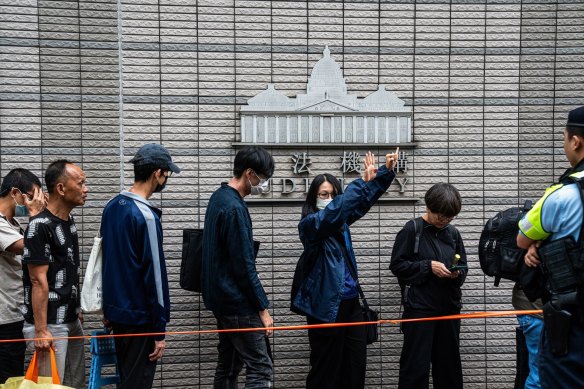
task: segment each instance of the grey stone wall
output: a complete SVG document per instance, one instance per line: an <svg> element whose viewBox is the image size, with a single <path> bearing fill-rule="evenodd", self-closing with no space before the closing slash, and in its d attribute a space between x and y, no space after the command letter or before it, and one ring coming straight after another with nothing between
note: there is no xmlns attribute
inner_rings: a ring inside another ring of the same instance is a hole
<svg viewBox="0 0 584 389"><path fill-rule="evenodd" d="M81 165L87 173L91 192L86 206L76 211L86 262L103 205L122 187L131 185L132 167L126 163L143 142L160 142L167 146L184 172L171 178L166 191L153 199L164 211L165 245L171 285L172 331L214 328L214 320L197 295L180 290L178 282L182 228L202 226L207 199L221 181L228 179L239 131L238 107L271 83L290 97L303 92L312 67L327 44L344 71L350 92L363 97L384 84L412 107L415 148L411 149L408 196L420 198L433 183L445 181L455 184L464 196L464 208L454 224L461 230L470 260L470 271L464 289L464 312L510 309L510 283L494 288L479 268L476 245L483 223L498 210L535 198L568 166L562 151L562 132L568 110L583 103L584 5L581 1L505 0L271 1L209 0L0 0L0 175L19 165L30 168L40 175L50 161L64 156ZM399 318L398 284L387 268L395 235L407 220L424 212L423 202L382 202L351 229L366 294L385 319ZM272 303L271 310L277 325L303 324L303 319L290 313L288 299L293 269L301 250L296 227L300 212L300 203L250 207L257 239L263 242L257 266ZM461 343L466 388L512 388L515 370L514 317L463 321ZM216 357L216 335L168 336L168 347L158 371L154 387L176 388L211 387ZM302 388L308 368L308 348L306 331L278 332L272 339L275 362L275 387ZM381 341L368 349L367 387L396 387L402 336L395 325L381 328ZM291 154L309 150L313 163L312 175L328 171L339 174L339 152L367 150L273 148L279 177L291 176ZM88 317L86 331L99 327L98 317ZM375 147L378 156L389 150ZM396 187L389 196L399 197Z"/></svg>

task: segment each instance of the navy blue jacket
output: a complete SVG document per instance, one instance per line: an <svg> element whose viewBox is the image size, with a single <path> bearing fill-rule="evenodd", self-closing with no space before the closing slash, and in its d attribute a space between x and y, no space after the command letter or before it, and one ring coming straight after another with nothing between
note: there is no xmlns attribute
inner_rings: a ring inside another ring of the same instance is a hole
<svg viewBox="0 0 584 389"><path fill-rule="evenodd" d="M214 192L209 201L205 218L203 237L202 274L202 293L205 307L215 313L225 315L246 315L259 312L267 308L269 303L259 278L256 267L251 218L244 200L236 190L224 182L219 189Z"/></svg>
<svg viewBox="0 0 584 389"><path fill-rule="evenodd" d="M107 204L103 212L101 225L103 270L102 277L103 305L104 317L114 323L128 325L149 325L156 332L164 332L170 319L170 304L167 273L162 244L163 238L161 222L161 211L153 206L141 196L124 190ZM165 336L157 336L158 341Z"/></svg>
<svg viewBox="0 0 584 389"><path fill-rule="evenodd" d="M364 216L380 197L389 187L395 176L394 170L388 170L384 165L379 168L376 178L368 182L358 179L349 184L343 194L337 195L325 209L308 215L300 221L298 226L300 238L304 247L306 258L315 258L313 267L300 286L293 303L297 309L318 320L325 322L335 322L340 304L345 280L345 262L342 255L343 251L338 239L334 238L335 233L344 227L345 244L351 260L356 270L357 267L350 234L348 226Z"/></svg>

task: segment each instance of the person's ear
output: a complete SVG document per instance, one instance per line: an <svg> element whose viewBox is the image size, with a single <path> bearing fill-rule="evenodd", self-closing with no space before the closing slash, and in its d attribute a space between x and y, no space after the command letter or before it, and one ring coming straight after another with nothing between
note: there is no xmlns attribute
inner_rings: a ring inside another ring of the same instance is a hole
<svg viewBox="0 0 584 389"><path fill-rule="evenodd" d="M57 183L55 187L55 192L61 196L64 196L65 187L64 183Z"/></svg>
<svg viewBox="0 0 584 389"><path fill-rule="evenodd" d="M162 169L157 169L152 173L152 177L155 182L158 183L159 178L164 175L163 174Z"/></svg>
<svg viewBox="0 0 584 389"><path fill-rule="evenodd" d="M571 137L570 142L574 150L578 150L581 149L584 144L582 137L575 135Z"/></svg>

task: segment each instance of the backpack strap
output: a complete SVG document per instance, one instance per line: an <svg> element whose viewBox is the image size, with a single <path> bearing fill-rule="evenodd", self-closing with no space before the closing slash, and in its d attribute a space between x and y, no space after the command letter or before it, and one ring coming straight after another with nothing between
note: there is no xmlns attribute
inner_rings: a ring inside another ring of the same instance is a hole
<svg viewBox="0 0 584 389"><path fill-rule="evenodd" d="M459 254L461 253L461 249L460 240L461 240L459 231L455 227L450 224L448 226L449 233L451 237L455 243L455 254Z"/></svg>
<svg viewBox="0 0 584 389"><path fill-rule="evenodd" d="M579 188L580 198L584 209L584 177L580 177L582 173L579 174L574 174L567 177L563 182L564 184L575 183L578 185ZM581 227L580 233L578 241L580 247L584 247L584 222L583 220Z"/></svg>
<svg viewBox="0 0 584 389"><path fill-rule="evenodd" d="M414 224L415 237L414 244L414 250L413 254L416 255L419 253L419 245L420 239L424 229L422 217L417 217L419 218L414 218L410 219Z"/></svg>

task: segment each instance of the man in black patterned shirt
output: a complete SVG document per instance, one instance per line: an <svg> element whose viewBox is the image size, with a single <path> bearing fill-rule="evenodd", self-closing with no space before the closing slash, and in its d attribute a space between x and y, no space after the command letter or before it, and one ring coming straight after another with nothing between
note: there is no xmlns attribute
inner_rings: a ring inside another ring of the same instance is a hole
<svg viewBox="0 0 584 389"><path fill-rule="evenodd" d="M28 347L41 353L40 375L50 375L50 364L47 359L49 348L55 350L59 375L63 385L79 388L84 387L85 374L83 340L52 339L57 338L84 335L80 319L79 296L79 250L77 229L70 213L76 207L84 204L88 193L85 175L81 168L65 160L59 160L50 164L45 174L45 182L49 196L46 209L31 219L25 234L23 261L23 281L25 292L25 303L22 309L26 322L23 332L26 339L36 338L34 342L28 342Z"/></svg>

